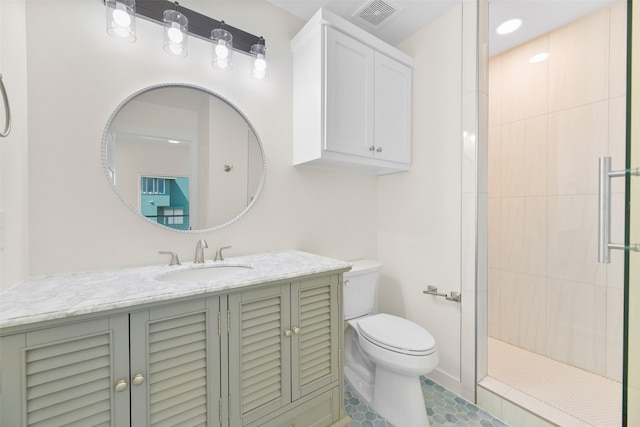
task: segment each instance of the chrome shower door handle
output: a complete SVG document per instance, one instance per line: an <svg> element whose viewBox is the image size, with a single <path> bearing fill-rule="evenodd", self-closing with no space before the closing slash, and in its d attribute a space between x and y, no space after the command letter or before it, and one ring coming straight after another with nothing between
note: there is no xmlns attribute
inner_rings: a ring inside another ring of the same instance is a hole
<svg viewBox="0 0 640 427"><path fill-rule="evenodd" d="M598 205L598 262L603 263L610 263L610 247L609 249L611 223L610 219L611 207L611 183L609 174L611 171L611 157L599 157L599 182Z"/></svg>
<svg viewBox="0 0 640 427"><path fill-rule="evenodd" d="M599 183L598 206L598 262L603 263L610 263L610 249L627 250L640 252L640 245L636 243L628 245L611 243L611 178L618 177L624 177L628 174L632 176L640 176L640 168L630 169L615 171L611 171L611 157L605 156L599 158Z"/></svg>

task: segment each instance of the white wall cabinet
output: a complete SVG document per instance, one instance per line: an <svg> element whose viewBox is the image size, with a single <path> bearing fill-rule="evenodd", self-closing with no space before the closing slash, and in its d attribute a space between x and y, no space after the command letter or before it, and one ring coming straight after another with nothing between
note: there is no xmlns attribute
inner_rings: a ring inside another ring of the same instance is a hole
<svg viewBox="0 0 640 427"><path fill-rule="evenodd" d="M370 173L382 174L409 170L411 160L411 133L412 59L403 53L327 11L321 9L298 34L292 42L294 58L294 164L301 164L362 170Z"/></svg>
<svg viewBox="0 0 640 427"><path fill-rule="evenodd" d="M329 274L295 281L248 287L239 292L161 305L150 308L57 324L36 324L32 329L0 338L0 355L1 425L14 426L38 425L55 426L85 425L124 426L270 426L330 426L343 418L340 349L341 345L340 274Z"/></svg>

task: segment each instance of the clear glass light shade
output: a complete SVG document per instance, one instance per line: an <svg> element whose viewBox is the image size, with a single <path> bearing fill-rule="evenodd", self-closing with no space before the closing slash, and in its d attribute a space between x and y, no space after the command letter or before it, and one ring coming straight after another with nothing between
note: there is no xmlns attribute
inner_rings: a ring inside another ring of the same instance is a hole
<svg viewBox="0 0 640 427"><path fill-rule="evenodd" d="M251 47L251 53L253 56L252 60L251 77L253 79L264 79L267 77L267 73L268 69L266 59L266 48L263 44L259 43L255 44Z"/></svg>
<svg viewBox="0 0 640 427"><path fill-rule="evenodd" d="M188 19L182 14L176 10L166 10L163 15L164 29L164 51L170 55L180 57L186 57L188 53L187 49L188 31Z"/></svg>
<svg viewBox="0 0 640 427"><path fill-rule="evenodd" d="M135 27L135 0L105 0L106 10L106 17L107 33L113 37L128 42L136 42Z"/></svg>
<svg viewBox="0 0 640 427"><path fill-rule="evenodd" d="M225 70L229 70L233 68L232 63L232 55L233 51L232 40L233 38L231 33L222 28L218 28L211 31L211 38L213 41L212 66L218 69Z"/></svg>

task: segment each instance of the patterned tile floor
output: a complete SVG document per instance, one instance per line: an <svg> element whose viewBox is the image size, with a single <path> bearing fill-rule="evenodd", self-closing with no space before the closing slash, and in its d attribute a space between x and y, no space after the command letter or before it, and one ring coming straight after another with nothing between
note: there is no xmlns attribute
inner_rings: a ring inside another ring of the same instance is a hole
<svg viewBox="0 0 640 427"><path fill-rule="evenodd" d="M478 407L447 390L438 384L427 378L421 376L421 381L427 414L433 427L509 427L505 423ZM348 427L394 427L392 424L380 417L368 407L366 403L345 379L345 391L344 402L346 412L353 420Z"/></svg>

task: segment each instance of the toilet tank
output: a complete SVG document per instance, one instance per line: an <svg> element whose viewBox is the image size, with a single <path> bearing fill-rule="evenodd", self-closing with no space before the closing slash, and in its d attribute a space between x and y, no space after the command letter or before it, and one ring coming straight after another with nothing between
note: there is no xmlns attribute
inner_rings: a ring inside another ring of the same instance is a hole
<svg viewBox="0 0 640 427"><path fill-rule="evenodd" d="M374 309L379 275L382 265L374 260L359 260L352 262L352 270L343 275L343 305L344 319L348 320L368 314Z"/></svg>

